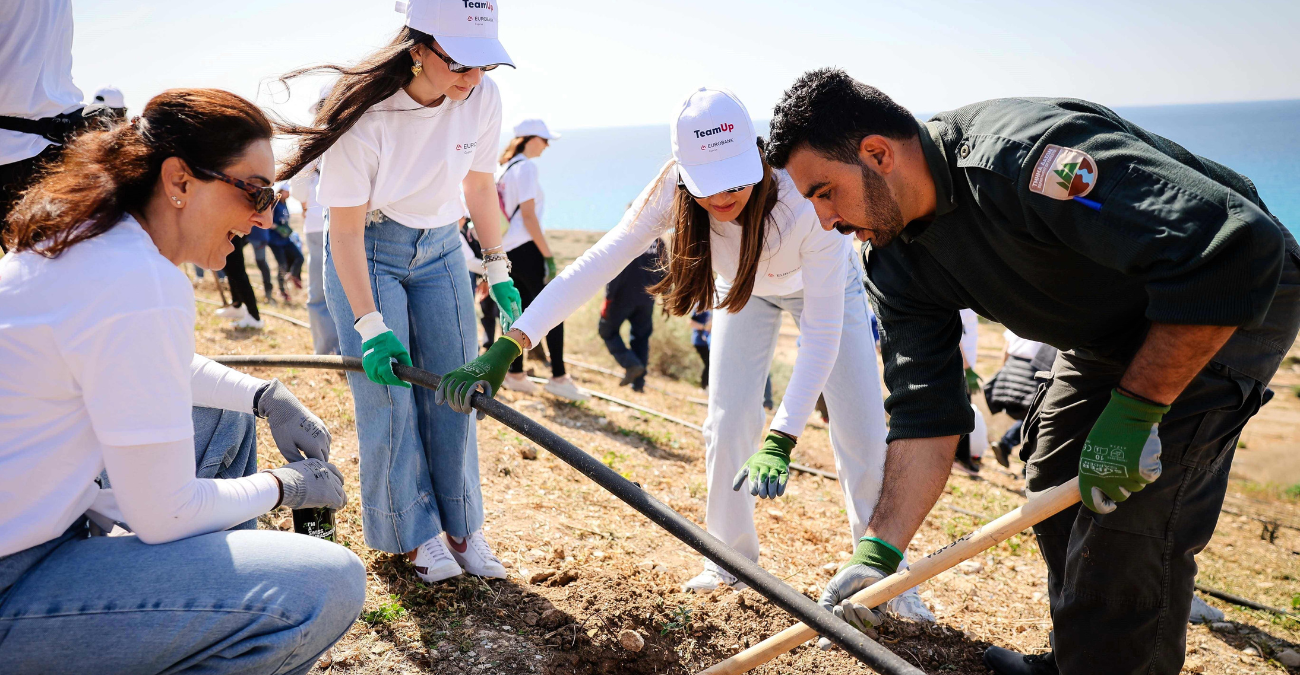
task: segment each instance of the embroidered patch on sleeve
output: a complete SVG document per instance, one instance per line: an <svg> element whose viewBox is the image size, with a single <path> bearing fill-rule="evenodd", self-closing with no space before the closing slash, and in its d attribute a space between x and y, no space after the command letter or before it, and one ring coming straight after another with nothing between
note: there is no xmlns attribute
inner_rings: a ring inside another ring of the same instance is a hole
<svg viewBox="0 0 1300 675"><path fill-rule="evenodd" d="M1030 190L1051 198L1061 200L1069 200L1087 195L1094 187L1098 175L1096 163L1088 154L1080 150L1051 144L1046 147L1035 167L1031 177Z"/></svg>

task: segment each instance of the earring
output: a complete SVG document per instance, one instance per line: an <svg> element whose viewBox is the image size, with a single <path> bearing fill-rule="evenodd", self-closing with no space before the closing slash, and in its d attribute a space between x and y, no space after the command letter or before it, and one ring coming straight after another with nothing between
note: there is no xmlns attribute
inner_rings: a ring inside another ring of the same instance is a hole
<svg viewBox="0 0 1300 675"><path fill-rule="evenodd" d="M422 63L419 61L415 61L411 69L413 76L418 76L422 73L423 69Z"/></svg>
<svg viewBox="0 0 1300 675"><path fill-rule="evenodd" d="M177 197L172 197L173 200L178 207L181 206L181 200Z"/></svg>

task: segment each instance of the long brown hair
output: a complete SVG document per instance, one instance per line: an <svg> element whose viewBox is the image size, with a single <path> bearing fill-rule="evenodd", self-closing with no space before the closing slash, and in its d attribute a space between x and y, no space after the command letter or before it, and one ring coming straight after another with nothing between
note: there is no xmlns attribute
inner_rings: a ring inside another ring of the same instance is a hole
<svg viewBox="0 0 1300 675"><path fill-rule="evenodd" d="M716 290L711 260L710 239L711 234L709 214L682 185L664 186L664 180L672 164L661 175L658 189L674 189L671 248L669 254L660 258L665 277L647 291L663 296L664 310L678 316L712 308ZM752 293L756 273L768 231L768 220L778 200L778 189L775 175L764 157L762 179L754 186L749 199L736 221L742 230L738 269L730 291L716 307L733 313L746 305ZM764 155L761 137L758 142L760 158Z"/></svg>
<svg viewBox="0 0 1300 675"><path fill-rule="evenodd" d="M503 165L507 163L515 157L523 153L527 143L538 136L532 135L518 136L511 139L506 146L499 158L499 164Z"/></svg>
<svg viewBox="0 0 1300 675"><path fill-rule="evenodd" d="M276 180L288 180L321 155L360 120L370 108L391 96L412 80L414 60L409 52L421 43L431 49L435 42L434 36L404 26L389 44L350 67L327 65L301 68L281 76L280 82L288 87L288 81L303 75L332 72L340 74L330 93L321 103L310 126L278 121L276 127L276 133L299 137L299 141L281 165Z"/></svg>
<svg viewBox="0 0 1300 675"><path fill-rule="evenodd" d="M8 217L7 247L14 253L29 250L53 259L72 246L111 230L128 211L141 211L154 192L164 160L176 156L190 167L221 171L233 164L252 142L272 138L272 124L257 106L233 93L216 89L171 89L150 99L141 115L128 122L118 122L107 129L84 133L67 145L60 161L49 168L40 181L27 190ZM197 177L206 183L212 179Z"/></svg>

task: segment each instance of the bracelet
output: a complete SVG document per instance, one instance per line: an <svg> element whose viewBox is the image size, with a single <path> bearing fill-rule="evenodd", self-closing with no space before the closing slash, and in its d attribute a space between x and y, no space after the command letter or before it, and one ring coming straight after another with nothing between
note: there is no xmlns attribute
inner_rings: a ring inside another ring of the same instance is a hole
<svg viewBox="0 0 1300 675"><path fill-rule="evenodd" d="M509 261L508 255L501 253L485 253L482 257L484 264L497 261Z"/></svg>
<svg viewBox="0 0 1300 675"><path fill-rule="evenodd" d="M481 253L486 254L490 252L504 252L504 246L505 245L501 244L496 246L481 249Z"/></svg>

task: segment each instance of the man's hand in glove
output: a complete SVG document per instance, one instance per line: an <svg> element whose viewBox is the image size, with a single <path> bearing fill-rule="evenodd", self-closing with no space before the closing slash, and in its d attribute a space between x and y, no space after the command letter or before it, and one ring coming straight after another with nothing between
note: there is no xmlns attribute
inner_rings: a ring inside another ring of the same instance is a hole
<svg viewBox="0 0 1300 675"><path fill-rule="evenodd" d="M472 395L475 391L481 391L493 397L500 388L510 364L523 353L522 347L515 339L503 335L482 355L463 366L444 375L434 395L435 404L447 403L456 412L467 414L473 410L470 404Z"/></svg>
<svg viewBox="0 0 1300 675"><path fill-rule="evenodd" d="M881 614L872 608L848 601L853 595L894 573L903 559L903 555L896 548L880 539L864 537L859 542L854 554L834 577L828 583L818 603L824 609L832 612L859 630L865 632L867 628L879 625L882 619ZM825 637L819 637L818 647L823 650L831 649L833 643Z"/></svg>
<svg viewBox="0 0 1300 675"><path fill-rule="evenodd" d="M347 501L343 486L343 476L336 467L319 459L308 459L300 462L295 462L267 471L278 480L281 490L280 505L293 509L326 507L336 510L343 508Z"/></svg>
<svg viewBox="0 0 1300 675"><path fill-rule="evenodd" d="M309 457L328 462L332 438L321 419L305 407L277 378L263 387L257 394L254 413L258 417L266 419L274 440L280 452L288 462L297 462Z"/></svg>
<svg viewBox="0 0 1300 675"><path fill-rule="evenodd" d="M789 475L790 454L796 443L796 439L774 431L769 431L762 448L747 460L733 480L733 490L739 491L748 479L751 494L763 498L774 499L784 494Z"/></svg>
<svg viewBox="0 0 1300 675"><path fill-rule="evenodd" d="M1086 438L1079 463L1079 486L1084 506L1098 513L1110 513L1120 503L1158 478L1161 473L1161 444L1158 433L1158 424L1170 408L1128 396L1116 389L1111 392L1111 399Z"/></svg>

